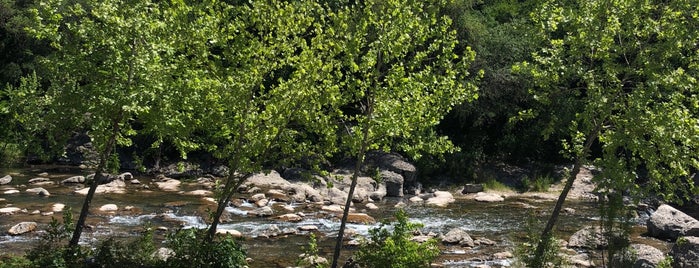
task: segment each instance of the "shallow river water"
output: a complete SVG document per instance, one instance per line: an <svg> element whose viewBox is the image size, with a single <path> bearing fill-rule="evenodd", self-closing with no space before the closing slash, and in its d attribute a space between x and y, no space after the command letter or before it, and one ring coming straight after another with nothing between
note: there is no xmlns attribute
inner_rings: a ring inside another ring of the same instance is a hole
<svg viewBox="0 0 699 268"><path fill-rule="evenodd" d="M424 224L422 233L446 233L453 228L462 228L475 238L484 238L494 241L496 245L465 248L458 246L441 246L442 253L437 262L446 267L473 267L484 264L496 267L510 267L515 262L513 258L493 260L490 256L498 252L514 252L516 245L522 243L527 231L527 222L534 218L544 219L553 206L553 201L521 197L513 197L498 203L482 203L457 196L457 201L444 208L430 207L422 205L410 205L406 198L388 198L378 203L379 209L365 212L378 220L389 219L396 210L395 205L400 202L408 204L405 209L411 221ZM184 191L203 189L197 182L184 182L180 187L182 192L166 192L158 190L148 177L135 177L143 184L131 185L127 182L127 192L122 194L97 194L92 203L93 212L88 219L89 228L85 231L81 243L93 245L101 238L108 236L136 236L147 222L153 227L180 228L206 228L207 209L213 209L213 204L199 196L183 195ZM0 252L21 253L32 247L46 228L52 217L61 218L61 212L43 216L40 212L49 212L54 204L59 203L72 207L76 218L84 197L73 192L82 186L68 186L59 184L61 180L74 175L88 175L79 169L56 167L37 167L24 169L0 170L0 177L10 173L14 180L8 185L0 186L0 207L18 207L27 211L6 215L0 215ZM303 232L267 238L265 233L275 226L282 230L298 230L298 227L312 225L318 227L319 247L322 255L330 259L340 220L334 214L321 211L316 204L276 204L272 206L291 205L295 211L306 214L302 222L284 222L271 218L248 216L244 204L242 208L229 207L230 217L220 228L240 231L243 235L241 242L252 260L250 267L292 267L309 240L309 232ZM594 202L571 201L566 204L576 212L562 215L558 227L558 232L564 239L582 227L593 224L598 219ZM39 231L19 236L9 236L6 232L11 226L22 221L34 221L39 223ZM36 186L28 185L28 180L39 176L44 171L54 184ZM350 228L360 235L367 235L369 230L379 225L348 224ZM28 193L26 189L42 186L52 194L48 198ZM119 211L111 213L102 213L95 210L105 204L117 204ZM351 254L352 248L343 251L344 258ZM2 194L14 188L20 193ZM275 210L276 215L288 213Z"/></svg>

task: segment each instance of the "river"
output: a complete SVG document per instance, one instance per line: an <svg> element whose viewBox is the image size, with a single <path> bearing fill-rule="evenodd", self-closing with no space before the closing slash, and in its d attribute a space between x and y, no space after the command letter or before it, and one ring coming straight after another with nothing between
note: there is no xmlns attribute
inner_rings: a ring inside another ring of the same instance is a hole
<svg viewBox="0 0 699 268"><path fill-rule="evenodd" d="M457 246L441 246L442 254L436 261L446 267L472 267L485 264L494 267L512 267L515 261L513 257L493 259L492 254L499 252L514 252L517 244L522 243L528 231L527 223L534 219L545 220L547 213L553 206L553 200L514 195L504 202L484 203L457 196L457 201L444 208L433 207L416 204L411 206L406 198L387 198L377 204L379 209L365 212L379 220L390 219L399 202L408 203L404 208L412 222L423 223L422 233L446 233L453 228L462 228L475 238L486 238L496 244L464 248ZM85 231L80 243L93 245L99 240L107 236L127 237L137 235L146 223L162 229L187 228L206 228L205 216L213 204L199 196L185 195L181 193L202 188L195 182L181 184L181 192L165 192L151 185L149 177L136 177L142 184L127 186L124 194L97 194L92 203L93 212L86 222L92 227ZM88 175L80 169L61 167L35 167L19 169L0 169L0 177L9 174L14 178L11 183L0 187L0 207L18 207L24 211L9 215L0 215L0 252L22 253L33 246L47 227L52 217L61 218L60 212L49 215L53 205L59 203L72 207L76 218L84 197L73 192L81 186L60 185L61 180L74 175ZM239 230L243 235L241 242L252 260L250 267L282 267L293 266L302 249L309 241L309 232L295 231L301 226L317 226L321 255L330 258L339 224L338 218L312 204L275 204L294 207L294 211L305 214L301 222L283 222L270 217L248 216L243 202L243 208L228 207L229 219L219 228ZM574 209L573 213L562 214L557 232L563 239L585 226L594 224L598 220L595 202L568 201L566 207ZM39 231L17 236L6 235L6 231L13 225L23 221L33 221L39 223ZM54 183L39 186L50 192L48 198L28 193L27 189L35 187L26 183L34 177L47 177ZM375 228L379 224L349 224L350 228L360 235L367 236L369 228ZM99 212L95 209L105 204L116 204L120 209L115 212ZM275 226L290 233L267 238L267 233ZM19 193L1 194L15 188ZM351 254L351 248L343 253L344 258ZM164 232L157 232L161 238Z"/></svg>

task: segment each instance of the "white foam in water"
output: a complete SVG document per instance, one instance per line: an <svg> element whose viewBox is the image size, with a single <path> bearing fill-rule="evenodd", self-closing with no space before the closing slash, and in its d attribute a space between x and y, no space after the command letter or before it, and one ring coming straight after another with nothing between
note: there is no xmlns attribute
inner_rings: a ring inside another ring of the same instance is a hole
<svg viewBox="0 0 699 268"><path fill-rule="evenodd" d="M238 208L234 207L226 207L225 210L232 214L242 216L246 216L248 213L248 211L242 210Z"/></svg>
<svg viewBox="0 0 699 268"><path fill-rule="evenodd" d="M109 218L109 222L114 224L118 224L130 226L135 226L143 224L145 220L150 220L152 219L157 215L153 214L145 214L147 215L131 216L116 216Z"/></svg>
<svg viewBox="0 0 699 268"><path fill-rule="evenodd" d="M501 259L503 260L481 261L471 261L467 260L461 261L446 261L442 263L445 267L453 268L470 267L478 267L482 266L491 267L509 267L513 265L513 261L509 259Z"/></svg>
<svg viewBox="0 0 699 268"><path fill-rule="evenodd" d="M176 215L173 213L164 213L166 214L162 214L172 219L180 221L185 223L183 227L185 228L189 227L190 228L200 228L198 229L206 228L208 225L204 222L202 218L198 216L180 216Z"/></svg>

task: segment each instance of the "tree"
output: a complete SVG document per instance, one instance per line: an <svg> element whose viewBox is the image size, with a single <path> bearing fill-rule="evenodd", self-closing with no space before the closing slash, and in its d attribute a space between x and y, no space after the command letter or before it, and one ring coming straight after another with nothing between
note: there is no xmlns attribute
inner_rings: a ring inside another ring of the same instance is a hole
<svg viewBox="0 0 699 268"><path fill-rule="evenodd" d="M201 5L182 5L184 24L174 31L180 36L194 36L181 43L176 79L190 96L192 112L186 112L190 132L177 142L209 151L227 163L229 173L216 190L217 205L211 216L207 239L213 239L221 217L232 196L247 178L270 167L304 157L311 160L323 158L334 151L336 128L332 119L337 106L332 103L339 101L339 87L328 80L327 64L321 61L325 43L316 42L323 23L322 7L312 1L281 2L275 1L258 1L249 4L233 5L219 2Z"/></svg>
<svg viewBox="0 0 699 268"><path fill-rule="evenodd" d="M107 168L116 145L130 145L129 137L137 133L129 123L139 117L156 119L152 112L151 105L155 99L179 94L171 91L167 84L171 79L167 73L168 65L164 63L168 55L172 53L167 37L169 33L162 18L166 15L158 4L148 1L64 1L41 1L33 10L34 22L28 32L37 38L48 41L54 50L50 55L40 58L39 62L46 75L42 78L48 85L48 89L35 95L24 95L30 99L43 95L44 104L28 116L43 119L47 124L46 129L50 135L63 136L56 144L63 146L66 134L75 131L87 131L99 153L99 164L85 199L69 247L77 247L96 187L105 179L103 173ZM156 118L172 123L166 113Z"/></svg>
<svg viewBox="0 0 699 268"><path fill-rule="evenodd" d="M699 13L696 8L697 2L690 0L666 1L661 3L632 0L614 1L545 1L532 19L538 27L537 37L546 42L531 62L524 62L514 67L532 77L532 91L541 106L523 112L522 116L537 116L545 112L553 113L557 121L550 126L567 125L569 136L563 143L567 156L574 160L574 166L537 245L536 256L541 256L558 217L561 208L577 174L583 164L592 163L601 168L602 174L596 177L598 188L608 193L627 193L633 196L656 194L667 200L680 201L687 195L697 191L690 177L699 167L699 108L697 80L699 76L699 54L696 41L699 36ZM599 145L599 153L590 154L594 144ZM533 266L542 267L546 260L539 260ZM545 129L544 133L551 133L555 129Z"/></svg>
<svg viewBox="0 0 699 268"><path fill-rule="evenodd" d="M332 267L337 267L345 227L352 198L366 153L371 150L398 150L418 159L423 152L440 153L455 149L446 137L439 136L434 129L445 114L455 105L476 98L476 88L467 77L469 64L473 61L475 54L468 46L458 46L455 32L450 29L451 19L438 15L439 8L445 3L416 1L390 0L386 1L366 1L359 3L348 3L329 14L331 26L325 30L329 50L338 52L323 61L334 63L333 84L341 85L344 102L342 120L347 135L342 136L342 145L356 161L334 253Z"/></svg>

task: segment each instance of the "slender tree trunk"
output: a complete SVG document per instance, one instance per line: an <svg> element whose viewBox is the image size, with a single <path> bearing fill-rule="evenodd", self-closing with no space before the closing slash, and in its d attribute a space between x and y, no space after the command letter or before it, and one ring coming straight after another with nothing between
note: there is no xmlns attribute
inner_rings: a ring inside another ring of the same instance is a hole
<svg viewBox="0 0 699 268"><path fill-rule="evenodd" d="M120 130L119 124L123 115L123 111L121 111L119 115L112 121L112 134L105 147L100 157L100 162L98 166L94 177L84 201L82 208L71 239L68 246L75 249L78 245L87 216L89 212L90 205L96 191L97 187L104 178L103 173L106 167L107 162L116 142L116 137Z"/></svg>
<svg viewBox="0 0 699 268"><path fill-rule="evenodd" d="M601 123L588 136L581 153L577 156L572 170L571 170L563 189L558 198L555 206L539 239L535 252L533 267L544 267L545 263L544 262L543 256L552 235L552 231L558 219L560 212L569 192L572 188L574 182L591 147L593 142L597 139L601 127Z"/></svg>
<svg viewBox="0 0 699 268"><path fill-rule="evenodd" d="M235 181L235 185L231 188L225 189L221 199L218 200L217 204L217 208L213 216L211 225L207 231L207 240L212 241L215 236L217 228L220 222L220 219L225 209L228 204L230 199L235 192L249 176L250 175L237 176L232 173L229 176L228 180L231 182Z"/></svg>

